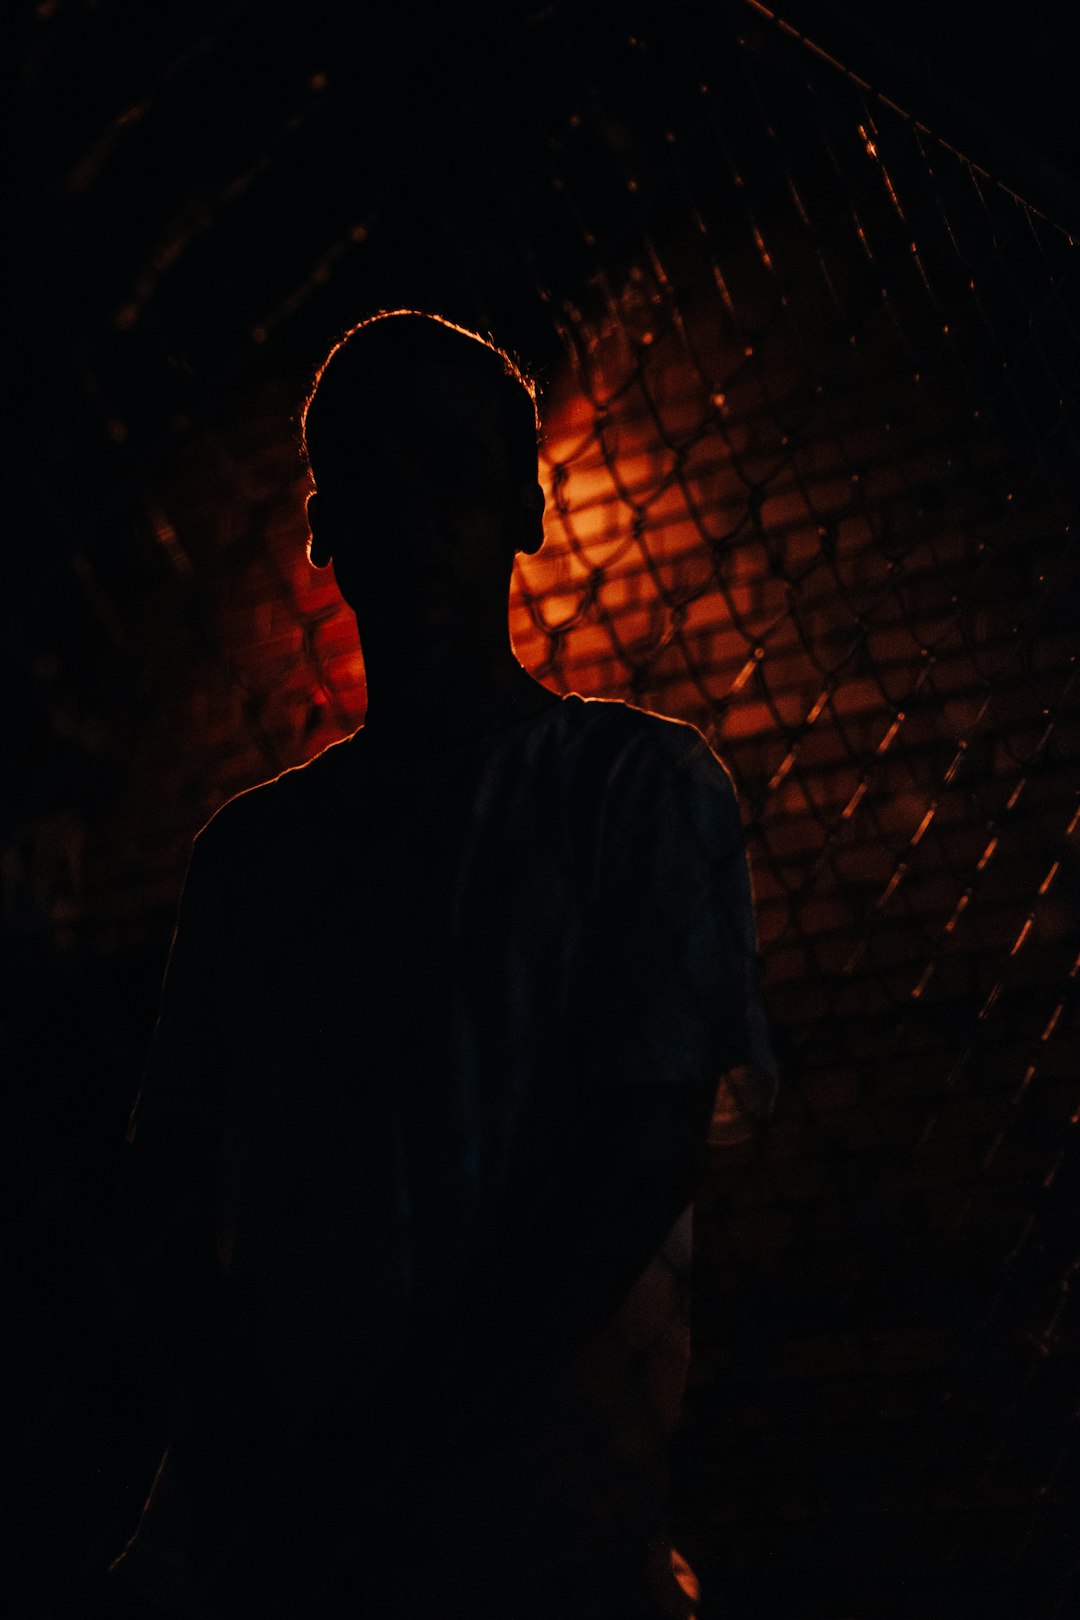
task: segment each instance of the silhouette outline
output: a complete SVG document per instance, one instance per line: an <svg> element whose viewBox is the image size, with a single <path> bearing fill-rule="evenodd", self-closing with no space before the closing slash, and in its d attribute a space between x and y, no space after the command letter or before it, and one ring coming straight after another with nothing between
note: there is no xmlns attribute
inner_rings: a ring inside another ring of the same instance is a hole
<svg viewBox="0 0 1080 1620"><path fill-rule="evenodd" d="M510 645L506 607L514 558L543 544L535 386L496 344L433 314L386 310L350 330L321 367L303 413L312 565L329 567L357 622L369 695L364 726L308 763L229 801L195 840L148 1065L128 1133L132 1153L117 1230L135 1345L170 1441L136 1535L112 1568L118 1590L174 1615L438 1616L650 1620L696 1612L674 1569L665 1520L667 1450L685 1378L690 1202L701 1175L710 1120L738 1135L771 1106L773 1064L758 995L752 901L736 801L725 770L696 728L615 702L556 695L525 672Z"/></svg>

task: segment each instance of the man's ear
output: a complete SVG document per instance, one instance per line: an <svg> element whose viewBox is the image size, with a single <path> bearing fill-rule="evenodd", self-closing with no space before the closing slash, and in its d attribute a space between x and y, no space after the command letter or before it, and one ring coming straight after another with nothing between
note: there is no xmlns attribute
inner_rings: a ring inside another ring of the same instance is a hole
<svg viewBox="0 0 1080 1620"><path fill-rule="evenodd" d="M532 555L539 551L544 541L543 518L545 506L544 491L540 484L536 483L523 488L520 497L516 551Z"/></svg>
<svg viewBox="0 0 1080 1620"><path fill-rule="evenodd" d="M309 561L314 568L319 569L327 568L333 558L328 544L317 492L313 491L308 494L306 501L306 512L309 531L308 552Z"/></svg>

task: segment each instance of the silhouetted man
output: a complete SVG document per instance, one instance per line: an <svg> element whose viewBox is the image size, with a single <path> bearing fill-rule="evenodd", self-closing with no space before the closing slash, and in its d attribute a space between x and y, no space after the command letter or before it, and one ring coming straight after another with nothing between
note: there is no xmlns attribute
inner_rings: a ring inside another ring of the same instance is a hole
<svg viewBox="0 0 1080 1620"><path fill-rule="evenodd" d="M729 1113L764 1106L771 1061L757 997L751 900L735 798L725 772L696 729L614 702L556 696L523 671L508 642L507 601L514 556L542 545L534 389L500 349L436 317L396 311L363 323L330 353L305 411L312 563L329 565L358 622L369 694L365 726L306 765L229 802L196 839L145 1081L134 1114L126 1232L144 1356L173 1436L137 1536L119 1568L129 1587L181 1615L469 1616L469 1620L633 1620L692 1612L673 1574L665 1526L666 1454L685 1372L688 1211L718 1090Z"/></svg>

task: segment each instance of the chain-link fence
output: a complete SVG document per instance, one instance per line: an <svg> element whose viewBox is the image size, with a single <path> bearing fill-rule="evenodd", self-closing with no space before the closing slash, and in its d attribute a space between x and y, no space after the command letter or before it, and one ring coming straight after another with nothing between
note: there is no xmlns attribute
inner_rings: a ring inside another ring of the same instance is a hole
<svg viewBox="0 0 1080 1620"><path fill-rule="evenodd" d="M118 1330L106 1230L115 1177L191 836L221 802L358 726L365 684L353 625L327 577L307 568L295 416L311 370L338 331L378 306L435 307L517 349L541 376L548 540L516 573L510 619L519 659L552 689L619 698L699 725L733 771L747 828L767 998L783 1077L775 1119L753 1142L714 1144L695 1258L695 1361L679 1468L678 1541L706 1577L706 1614L1064 1616L1077 1556L1076 1316L1078 870L1075 244L1069 232L761 5L549 6L512 19L478 7L437 20L409 5L365 24L328 8L208 4L147 18L114 3L38 7L26 27L23 415L13 437L25 510L12 579L16 744L30 768L4 822L5 951L15 992L4 1026L14 1072L11 1333L27 1365L10 1434L19 1601L29 1612L81 1614L77 1591L128 1531L157 1445Z"/></svg>

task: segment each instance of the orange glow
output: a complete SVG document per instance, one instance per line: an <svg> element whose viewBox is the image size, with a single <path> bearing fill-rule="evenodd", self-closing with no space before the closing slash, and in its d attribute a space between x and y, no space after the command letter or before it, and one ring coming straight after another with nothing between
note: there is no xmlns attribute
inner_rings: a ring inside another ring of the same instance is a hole
<svg viewBox="0 0 1080 1620"><path fill-rule="evenodd" d="M900 710L877 746L877 752L882 755L888 750L895 739L905 719L904 712Z"/></svg>
<svg viewBox="0 0 1080 1620"><path fill-rule="evenodd" d="M927 810L910 840L912 846L916 846L921 840L928 828L937 810L937 804L933 803Z"/></svg>
<svg viewBox="0 0 1080 1620"><path fill-rule="evenodd" d="M949 934L953 932L959 920L970 901L972 892L970 888L965 890L958 901L954 911L945 926L945 933Z"/></svg>
<svg viewBox="0 0 1080 1620"><path fill-rule="evenodd" d="M983 851L976 868L977 872L982 872L994 855L997 849L999 841L998 836L994 834L988 842Z"/></svg>
<svg viewBox="0 0 1080 1620"><path fill-rule="evenodd" d="M1052 1013L1040 1036L1040 1041L1045 1042L1049 1039L1057 1025L1064 1009L1064 1002L1059 1002Z"/></svg>
<svg viewBox="0 0 1080 1620"><path fill-rule="evenodd" d="M924 970L918 982L911 993L913 999L919 999L924 992L935 970L935 963L929 962Z"/></svg>
<svg viewBox="0 0 1080 1620"><path fill-rule="evenodd" d="M890 879L886 887L875 903L875 909L881 909L886 905L901 883L908 870L907 862L900 862Z"/></svg>
<svg viewBox="0 0 1080 1620"><path fill-rule="evenodd" d="M671 1560L672 1572L679 1586L688 1599L694 1602L700 1601L700 1585L693 1571L688 1563L676 1549L672 1548L671 1553Z"/></svg>
<svg viewBox="0 0 1080 1620"><path fill-rule="evenodd" d="M1060 868L1060 862L1055 860L1051 866L1039 887L1037 892L1040 897L1046 894L1053 883Z"/></svg>
<svg viewBox="0 0 1080 1620"><path fill-rule="evenodd" d="M849 820L856 812L867 790L867 784L864 780L859 785L842 811L842 819Z"/></svg>

